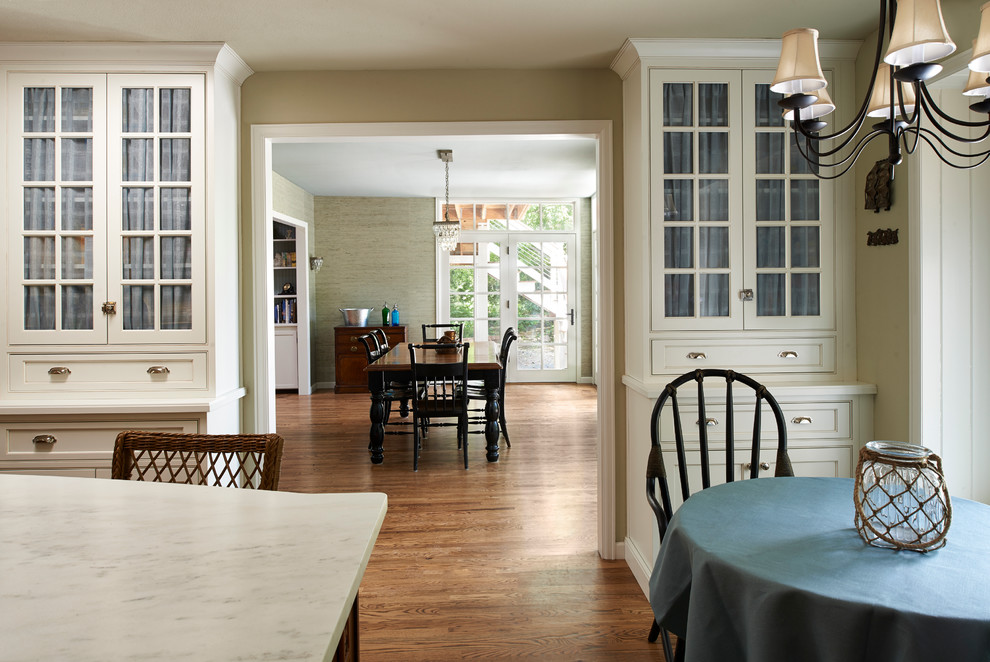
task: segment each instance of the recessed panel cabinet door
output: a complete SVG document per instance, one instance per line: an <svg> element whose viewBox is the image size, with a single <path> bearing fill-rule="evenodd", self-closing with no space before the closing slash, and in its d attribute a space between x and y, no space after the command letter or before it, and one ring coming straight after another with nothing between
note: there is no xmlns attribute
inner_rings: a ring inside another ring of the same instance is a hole
<svg viewBox="0 0 990 662"><path fill-rule="evenodd" d="M106 140L106 78L102 75L11 74L9 80L7 107L7 145L8 291L9 303L8 330L10 343L48 343L105 344L108 326L100 310L106 294Z"/></svg>

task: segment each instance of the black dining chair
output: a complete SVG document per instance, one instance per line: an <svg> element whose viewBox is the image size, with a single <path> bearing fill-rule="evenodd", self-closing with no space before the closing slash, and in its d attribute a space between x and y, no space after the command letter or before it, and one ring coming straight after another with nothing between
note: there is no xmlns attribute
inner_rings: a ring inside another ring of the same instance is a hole
<svg viewBox="0 0 990 662"><path fill-rule="evenodd" d="M412 421L390 421L393 402L400 401L400 416L406 417L409 411L408 403L412 396L412 391L409 383L399 382L390 380L386 385L383 394L385 412L383 423L386 427L385 434L412 434L409 430L400 427L412 425ZM380 347L375 336L370 333L359 336L358 340L364 345L369 365L389 351ZM391 430L388 426L392 426Z"/></svg>
<svg viewBox="0 0 990 662"><path fill-rule="evenodd" d="M423 343L437 343L441 337L443 337L445 331L455 331L455 336L456 342L461 343L463 340L463 323L444 323L440 324L422 324Z"/></svg>
<svg viewBox="0 0 990 662"><path fill-rule="evenodd" d="M661 545L674 511L672 495L686 501L695 490L709 488L720 477L712 475L712 469L724 462L724 482L733 482L739 473L742 478L758 478L761 470L769 471L771 467L761 456L764 432L762 418L765 408L773 415L776 428L776 450L774 476L794 476L786 447L786 423L780 406L766 387L746 375L725 369L699 369L682 375L667 384L654 406L651 417L651 449L647 465L647 500L656 517ZM648 640L653 643L661 633L665 659L683 660L686 643L679 638L676 653L673 657L669 635L654 618ZM737 413L752 420L752 435L747 439L736 435ZM696 382L696 389L689 395L687 387L682 397L687 401L683 410L678 397L680 387ZM709 439L709 432L717 426L724 430L724 440L720 443ZM737 450L748 450L748 462L744 466L736 463L737 441L741 441ZM700 469L700 487L696 481L692 490L690 467ZM676 473L669 474L665 454L669 459L672 452ZM733 385L742 385L749 397L737 397ZM685 430L688 434L697 427L697 438L687 439ZM668 477L677 481L673 487ZM773 448L768 441L766 449Z"/></svg>
<svg viewBox="0 0 990 662"><path fill-rule="evenodd" d="M468 469L468 445L467 441L468 413L466 390L468 370L468 343L444 344L409 344L409 349L413 389L412 405L414 438L413 451L413 469L417 472L421 445L421 431L431 427L456 426L458 446L463 448L464 469ZM439 363L422 361L424 353L438 351L456 353L458 358L450 362ZM454 423L439 420L455 418Z"/></svg>
<svg viewBox="0 0 990 662"><path fill-rule="evenodd" d="M391 349L389 343L387 336L381 328L375 328L370 331L370 335L372 335L378 343L379 351L387 353Z"/></svg>
<svg viewBox="0 0 990 662"><path fill-rule="evenodd" d="M507 429L504 393L505 395L506 373L512 344L519 338L513 328L509 327L503 337L498 358L500 363L498 393L500 434L505 438L507 447L511 448L511 443ZM471 380L468 384L467 390L469 402L482 402L482 407L469 408L469 412L477 414L469 417L469 422L473 424L482 424L482 429L469 431L473 433L484 433L483 425L488 421L484 415L476 415L484 412L487 401L487 389L483 381Z"/></svg>

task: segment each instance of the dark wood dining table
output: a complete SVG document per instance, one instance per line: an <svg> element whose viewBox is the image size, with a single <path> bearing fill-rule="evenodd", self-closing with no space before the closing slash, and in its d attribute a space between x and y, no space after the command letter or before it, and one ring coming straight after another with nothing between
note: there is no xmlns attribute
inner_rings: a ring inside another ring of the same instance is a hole
<svg viewBox="0 0 990 662"><path fill-rule="evenodd" d="M385 400L384 396L386 384L395 381L411 381L412 370L408 343L396 345L366 368L371 396L370 419L371 463L380 465L384 459L383 445L384 439ZM469 342L468 353L468 379L483 381L486 392L486 402L484 410L485 422L486 457L489 462L496 462L499 458L499 411L500 407L498 395L501 365L498 358L499 345L493 341ZM428 351L417 352L417 361L424 363L455 363L462 360L461 352L443 353Z"/></svg>

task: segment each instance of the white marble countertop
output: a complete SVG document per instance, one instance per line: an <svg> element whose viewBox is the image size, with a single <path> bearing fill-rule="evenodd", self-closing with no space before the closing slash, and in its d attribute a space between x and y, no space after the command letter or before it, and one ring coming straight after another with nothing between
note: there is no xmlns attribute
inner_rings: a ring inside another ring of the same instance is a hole
<svg viewBox="0 0 990 662"><path fill-rule="evenodd" d="M210 660L299 660L330 659L338 642L386 512L385 494L304 494L81 478L0 475L0 660Z"/></svg>

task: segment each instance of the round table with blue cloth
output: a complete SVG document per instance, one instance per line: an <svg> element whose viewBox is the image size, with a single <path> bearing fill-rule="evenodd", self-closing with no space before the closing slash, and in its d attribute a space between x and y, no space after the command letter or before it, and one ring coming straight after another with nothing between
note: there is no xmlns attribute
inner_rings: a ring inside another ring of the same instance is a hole
<svg viewBox="0 0 990 662"><path fill-rule="evenodd" d="M854 527L853 480L834 478L762 478L719 485L694 494L677 511L666 534L650 582L650 602L659 623L674 634L685 636L687 662L747 660L758 662L834 661L839 662L990 661L990 506L959 498L952 498L953 514L945 548L926 553L884 549L865 545Z"/></svg>

